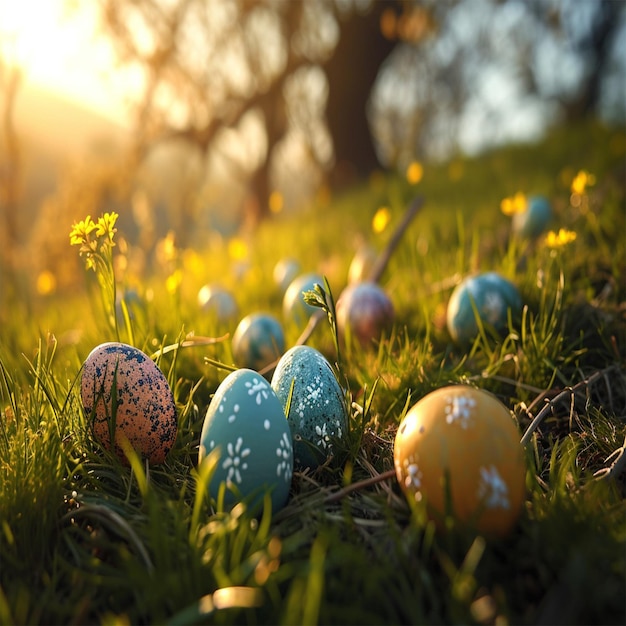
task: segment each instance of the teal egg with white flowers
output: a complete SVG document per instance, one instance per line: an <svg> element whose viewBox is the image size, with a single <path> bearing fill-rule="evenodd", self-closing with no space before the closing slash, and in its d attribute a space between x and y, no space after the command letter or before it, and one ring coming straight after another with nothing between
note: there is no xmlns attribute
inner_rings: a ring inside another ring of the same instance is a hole
<svg viewBox="0 0 626 626"><path fill-rule="evenodd" d="M522 306L521 296L516 286L511 282L496 272L488 272L466 277L453 291L449 300L447 310L447 325L451 338L456 342L462 344L475 340L479 332L479 322L485 327L489 327L499 333L505 331L508 326L509 314L514 321L521 314Z"/></svg>
<svg viewBox="0 0 626 626"><path fill-rule="evenodd" d="M266 379L255 371L243 368L231 372L218 387L208 407L201 433L198 460L199 464L214 451L219 449L219 459L209 484L209 492L212 498L217 498L222 485L225 485L225 505L229 507L249 497L253 506L259 503L268 491L271 495L273 513L279 510L287 503L293 472L293 448L291 432L283 411L283 405Z"/></svg>
<svg viewBox="0 0 626 626"><path fill-rule="evenodd" d="M333 443L345 437L347 431L348 413L345 394L341 387L329 362L317 349L304 345L298 345L288 350L280 359L272 377L271 385L284 408L291 431L294 444L294 464L297 469L309 468L314 469L327 460L333 451Z"/></svg>

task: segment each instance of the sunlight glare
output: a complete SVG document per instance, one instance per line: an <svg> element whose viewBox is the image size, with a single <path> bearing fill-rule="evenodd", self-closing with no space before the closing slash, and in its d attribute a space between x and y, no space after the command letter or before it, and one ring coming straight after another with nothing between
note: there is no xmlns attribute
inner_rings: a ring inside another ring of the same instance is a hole
<svg viewBox="0 0 626 626"><path fill-rule="evenodd" d="M116 119L123 118L122 88L127 89L129 85L113 84L114 55L112 48L104 39L97 37L97 5L93 3L69 3L65 0L22 0L18 1L0 0L0 53L7 62L22 68L24 82L38 85Z"/></svg>

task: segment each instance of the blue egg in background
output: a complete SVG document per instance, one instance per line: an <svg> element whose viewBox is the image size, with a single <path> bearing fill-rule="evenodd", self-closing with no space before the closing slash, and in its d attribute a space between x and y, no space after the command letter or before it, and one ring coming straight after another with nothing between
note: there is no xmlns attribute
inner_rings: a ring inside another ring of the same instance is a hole
<svg viewBox="0 0 626 626"><path fill-rule="evenodd" d="M207 284L200 289L197 297L198 303L202 311L212 317L219 323L225 323L231 321L237 317L239 310L237 303L232 293L218 285Z"/></svg>
<svg viewBox="0 0 626 626"><path fill-rule="evenodd" d="M299 276L292 281L286 291L283 298L283 316L286 324L293 323L298 327L303 327L307 325L309 318L319 309L306 303L303 294L314 289L315 284L324 285L324 280L321 275L314 273L307 273Z"/></svg>
<svg viewBox="0 0 626 626"><path fill-rule="evenodd" d="M272 314L259 312L245 316L239 323L232 337L232 348L234 361L238 367L247 368L257 371L261 370L280 358L285 349L285 338L282 326Z"/></svg>
<svg viewBox="0 0 626 626"><path fill-rule="evenodd" d="M533 239L539 236L546 230L552 219L553 213L551 205L548 199L544 196L538 195L528 196L526 212L520 213L516 213L513 218L512 225L513 231L521 237Z"/></svg>
<svg viewBox="0 0 626 626"><path fill-rule="evenodd" d="M513 319L521 315L522 305L522 298L516 286L511 282L496 272L488 272L465 278L453 291L448 303L447 314L447 325L451 338L458 343L467 343L475 340L479 331L477 315L483 325L492 327L498 332L503 332L507 329L509 310Z"/></svg>
<svg viewBox="0 0 626 626"><path fill-rule="evenodd" d="M298 275L300 271L300 265L297 260L290 258L285 258L278 261L275 266L273 272L273 278L281 293L284 294L291 283Z"/></svg>

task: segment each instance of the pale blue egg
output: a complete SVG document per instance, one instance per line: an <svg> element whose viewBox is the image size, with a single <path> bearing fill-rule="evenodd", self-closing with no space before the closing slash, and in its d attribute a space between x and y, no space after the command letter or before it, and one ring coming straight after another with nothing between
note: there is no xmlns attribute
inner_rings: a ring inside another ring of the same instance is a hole
<svg viewBox="0 0 626 626"><path fill-rule="evenodd" d="M237 366L260 371L278 360L285 350L285 340L283 328L278 320L269 313L253 313L243 318L238 325L233 335L232 342L233 357Z"/></svg>
<svg viewBox="0 0 626 626"><path fill-rule="evenodd" d="M490 326L498 332L503 332L507 328L509 311L514 321L520 314L522 307L522 299L516 286L496 272L489 272L465 278L454 290L448 302L447 315L447 326L452 339L460 344L473 341L478 335L478 329L477 316L484 326Z"/></svg>
<svg viewBox="0 0 626 626"><path fill-rule="evenodd" d="M288 287L283 298L283 316L286 323L293 323L298 327L304 327L313 313L320 309L306 303L303 296L304 292L313 290L316 283L324 287L324 281L322 276L314 273L308 273L295 278Z"/></svg>
<svg viewBox="0 0 626 626"><path fill-rule="evenodd" d="M280 510L287 503L293 471L293 449L291 432L280 401L267 381L255 371L248 369L240 369L230 373L218 387L207 410L201 434L198 460L200 464L213 450L219 450L219 459L209 485L210 497L217 498L221 484L226 484L225 503L229 507L246 498L250 498L252 507L260 502L265 493L270 492L273 512Z"/></svg>
<svg viewBox="0 0 626 626"><path fill-rule="evenodd" d="M274 281L280 290L281 294L284 294L290 284L298 275L300 271L300 264L295 259L289 258L285 258L278 261L275 266L273 272L273 277Z"/></svg>
<svg viewBox="0 0 626 626"><path fill-rule="evenodd" d="M347 431L348 413L345 394L338 382L331 365L321 353L312 347L301 345L292 348L285 353L278 363L271 382L272 387L286 411L289 403L287 418L294 441L294 463L297 468L315 468L332 454L333 442L344 437Z"/></svg>
<svg viewBox="0 0 626 626"><path fill-rule="evenodd" d="M237 303L233 295L227 290L217 285L206 284L200 289L197 297L198 303L202 311L210 316L218 323L225 323L233 320L238 316L239 312Z"/></svg>
<svg viewBox="0 0 626 626"><path fill-rule="evenodd" d="M519 235L526 238L536 238L546 230L552 218L552 209L550 203L546 197L542 196L529 196L527 203L527 207L524 212L515 214L512 221L512 229Z"/></svg>

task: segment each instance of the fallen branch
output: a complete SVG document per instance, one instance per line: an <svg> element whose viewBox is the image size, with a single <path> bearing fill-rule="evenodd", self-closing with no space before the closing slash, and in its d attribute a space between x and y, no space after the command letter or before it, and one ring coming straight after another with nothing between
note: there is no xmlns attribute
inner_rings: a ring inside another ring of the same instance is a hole
<svg viewBox="0 0 626 626"><path fill-rule="evenodd" d="M324 501L326 503L330 503L338 501L354 491L362 489L395 477L395 469L392 469L385 472L357 482L353 483L326 497Z"/></svg>
<svg viewBox="0 0 626 626"><path fill-rule="evenodd" d="M396 228L387 244L377 259L368 278L372 282L379 282L387 266L392 255L409 225L425 203L423 196L417 196L408 207L401 221Z"/></svg>
<svg viewBox="0 0 626 626"><path fill-rule="evenodd" d="M587 378L579 382L575 385L564 389L551 399L547 401L544 406L534 418L521 439L521 445L526 446L529 442L533 433L537 430L546 417L550 414L554 406L569 398L572 403L575 396L582 389L588 387L600 378L605 376L607 372L615 368L615 365L608 368L597 371ZM543 398L549 392L545 391L539 398ZM531 403L531 407L537 402Z"/></svg>
<svg viewBox="0 0 626 626"><path fill-rule="evenodd" d="M626 468L626 436L623 445L608 456L605 462L608 462L614 458L614 460L609 467L603 468L594 473L594 478L597 480L605 480L618 477Z"/></svg>
<svg viewBox="0 0 626 626"><path fill-rule="evenodd" d="M397 226L387 244L377 259L368 278L372 282L379 282L393 254L406 230L412 221L424 204L424 200L423 196L417 196L410 204L405 212L401 221ZM307 342L320 322L325 316L324 310L318 310L310 317L307 325L296 341L296 345L302 345Z"/></svg>

